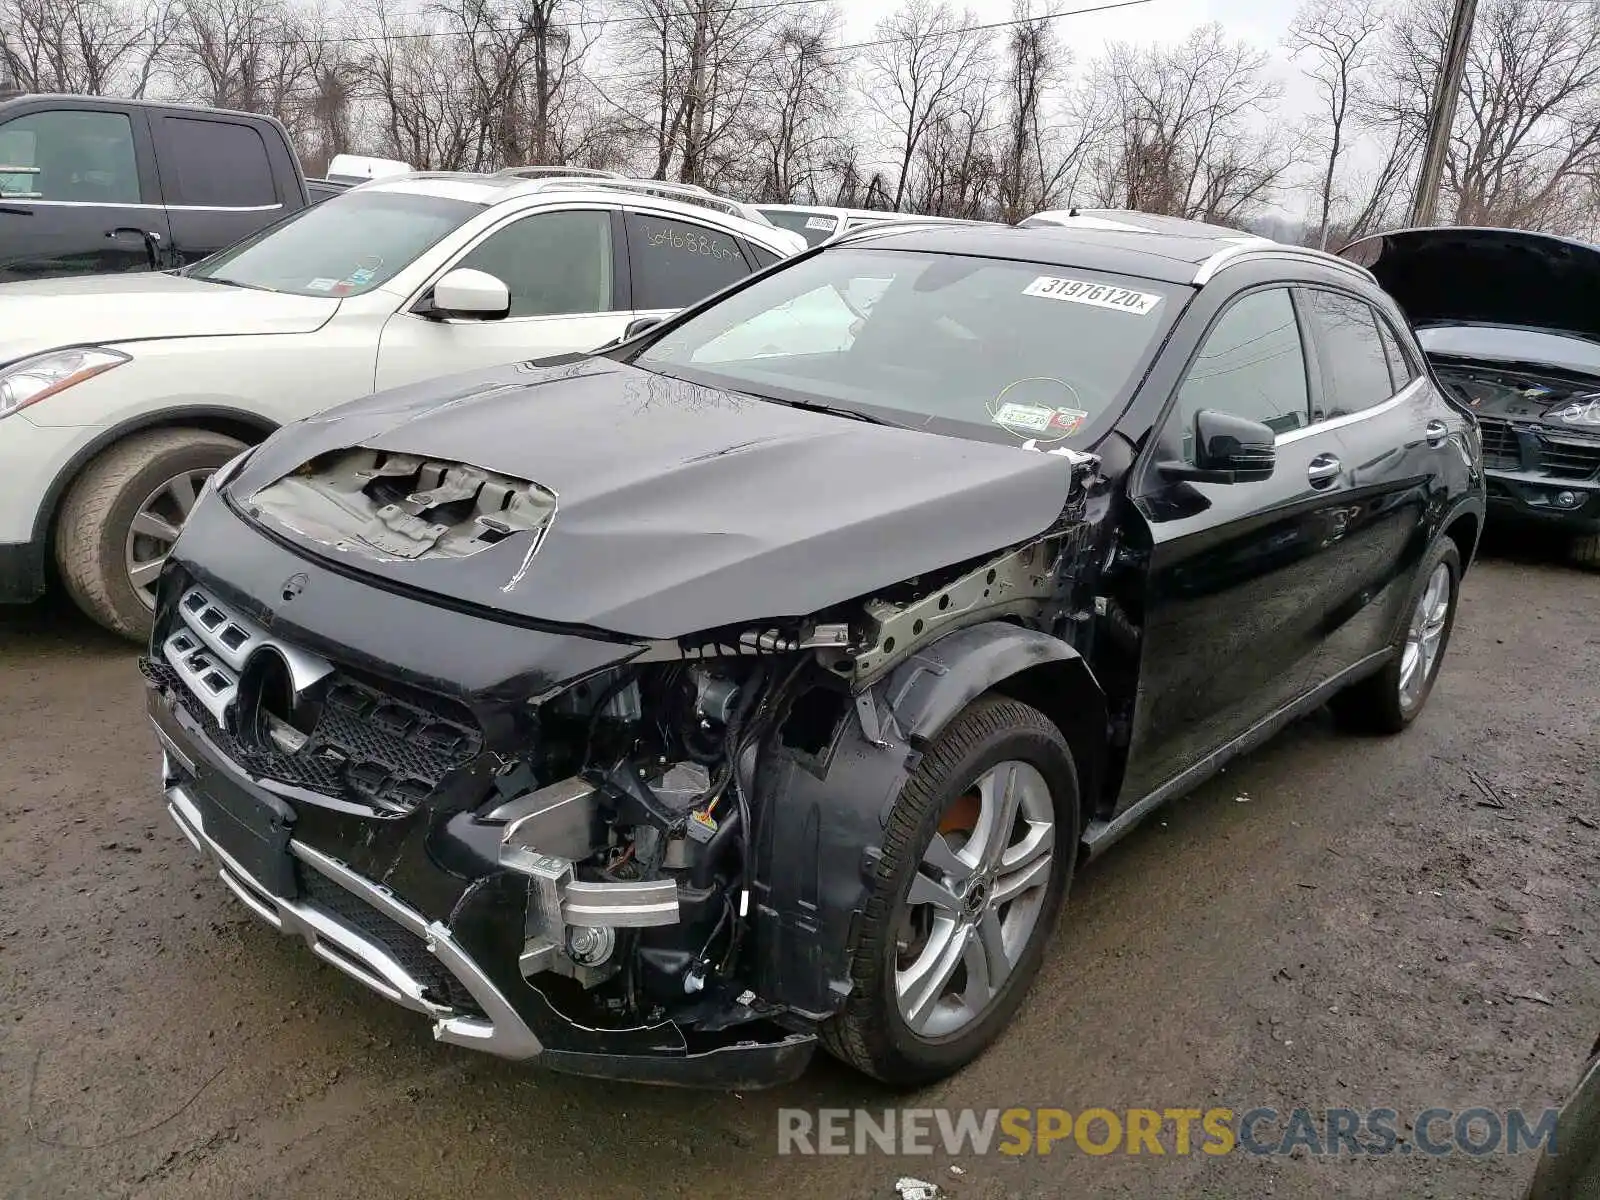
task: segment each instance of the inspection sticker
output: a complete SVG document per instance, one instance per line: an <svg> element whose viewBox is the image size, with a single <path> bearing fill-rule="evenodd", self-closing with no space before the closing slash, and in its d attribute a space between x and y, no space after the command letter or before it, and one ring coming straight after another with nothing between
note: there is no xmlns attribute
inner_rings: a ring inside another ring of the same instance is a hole
<svg viewBox="0 0 1600 1200"><path fill-rule="evenodd" d="M835 222L832 218L822 217L812 217L807 219L805 226L807 229L830 232L834 229Z"/></svg>
<svg viewBox="0 0 1600 1200"><path fill-rule="evenodd" d="M1161 296L1115 286L1068 278L1040 276L1023 290L1025 295L1090 305L1140 315L1148 315L1161 300Z"/></svg>
<svg viewBox="0 0 1600 1200"><path fill-rule="evenodd" d="M339 281L332 278L315 278L306 285L308 290L326 292L331 291Z"/></svg>
<svg viewBox="0 0 1600 1200"><path fill-rule="evenodd" d="M1005 403L993 414L994 423L1013 429L1021 429L1039 433L1051 432L1061 437L1071 436L1079 430L1089 414L1080 410L1019 403Z"/></svg>

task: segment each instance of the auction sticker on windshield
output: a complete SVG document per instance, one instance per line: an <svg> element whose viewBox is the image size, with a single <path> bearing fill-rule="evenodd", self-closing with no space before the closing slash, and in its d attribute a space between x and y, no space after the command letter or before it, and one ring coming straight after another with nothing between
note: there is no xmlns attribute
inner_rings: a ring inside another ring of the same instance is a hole
<svg viewBox="0 0 1600 1200"><path fill-rule="evenodd" d="M1023 290L1025 295L1090 305L1140 315L1148 315L1161 300L1161 296L1115 286L1068 278L1040 276Z"/></svg>
<svg viewBox="0 0 1600 1200"><path fill-rule="evenodd" d="M1089 414L1081 410L1020 403L1006 403L993 413L993 419L995 423L1010 429L1021 429L1036 433L1053 433L1060 437L1071 436L1081 428Z"/></svg>

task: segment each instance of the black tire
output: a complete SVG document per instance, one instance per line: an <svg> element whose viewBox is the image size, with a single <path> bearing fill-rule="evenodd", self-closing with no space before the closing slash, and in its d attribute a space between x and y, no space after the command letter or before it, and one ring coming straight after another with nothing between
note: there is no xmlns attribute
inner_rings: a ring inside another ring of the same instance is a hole
<svg viewBox="0 0 1600 1200"><path fill-rule="evenodd" d="M141 642L149 636L153 615L129 576L126 554L129 530L142 504L162 483L185 473L215 470L243 450L244 444L226 436L195 429L162 429L134 435L108 449L86 467L67 492L55 525L55 556L61 579L74 602L85 614L110 631Z"/></svg>
<svg viewBox="0 0 1600 1200"><path fill-rule="evenodd" d="M1591 569L1600 569L1600 534L1591 534L1574 539L1569 549L1569 557L1576 564Z"/></svg>
<svg viewBox="0 0 1600 1200"><path fill-rule="evenodd" d="M1461 575L1461 561L1455 542L1442 536L1420 565L1407 605L1405 621L1398 636L1393 659L1379 672L1350 686L1335 696L1330 705L1340 725L1353 732L1391 735L1401 733L1423 711L1445 660L1458 607ZM1435 569L1443 563L1449 570L1449 605L1438 653L1419 699L1410 708L1401 701L1401 681L1405 643L1412 616Z"/></svg>
<svg viewBox="0 0 1600 1200"><path fill-rule="evenodd" d="M952 1074L982 1053L1009 1023L1035 977L1071 879L1078 849L1080 810L1077 776L1071 751L1057 727L1035 708L992 693L976 701L952 722L921 759L891 811L873 883L852 950L853 989L842 1010L821 1027L821 1043L832 1055L884 1082L909 1088ZM1049 785L1055 813L1054 861L1042 908L1027 945L988 1008L966 1028L937 1039L925 1039L906 1026L894 994L896 935L900 913L922 857L948 808L991 767L1011 759L1033 764Z"/></svg>

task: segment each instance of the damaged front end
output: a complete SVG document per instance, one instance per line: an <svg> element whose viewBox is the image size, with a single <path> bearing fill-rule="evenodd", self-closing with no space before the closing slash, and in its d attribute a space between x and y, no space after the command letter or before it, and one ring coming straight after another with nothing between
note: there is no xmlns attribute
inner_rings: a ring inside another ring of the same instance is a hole
<svg viewBox="0 0 1600 1200"><path fill-rule="evenodd" d="M1062 636L1085 611L1094 538L1079 477L1057 522L1024 542L815 612L659 639L506 621L365 581L361 573L305 557L273 524L352 559L463 559L511 538L523 571L557 511L554 491L458 464L357 449L253 492L247 514L224 502L199 505L165 576L147 675L171 815L247 905L280 931L301 935L323 959L389 999L430 1017L441 1040L606 1078L733 1087L769 1085L799 1075L813 1051L817 1030L848 994L850 939L889 810L914 760L916 737L899 706L940 671L936 642L981 627Z"/></svg>

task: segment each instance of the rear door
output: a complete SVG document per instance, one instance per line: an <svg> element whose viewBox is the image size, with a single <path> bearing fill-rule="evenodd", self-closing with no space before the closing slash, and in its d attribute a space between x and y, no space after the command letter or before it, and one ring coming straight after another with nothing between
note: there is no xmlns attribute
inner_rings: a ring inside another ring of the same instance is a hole
<svg viewBox="0 0 1600 1200"><path fill-rule="evenodd" d="M629 322L626 264L617 249L617 215L602 207L539 212L515 217L492 229L436 276L429 287L451 269L475 269L497 277L507 285L511 300L510 314L502 320L441 320L417 314L413 303L394 315L384 327L378 360L376 386L380 389L451 373L565 353L590 351L620 337Z"/></svg>
<svg viewBox="0 0 1600 1200"><path fill-rule="evenodd" d="M209 113L185 111L153 114L151 126L171 230L174 266L196 262L276 221L282 214L302 207L302 197L288 193L290 181L298 181L297 169L277 136L265 136L261 127Z"/></svg>
<svg viewBox="0 0 1600 1200"><path fill-rule="evenodd" d="M1462 423L1434 388L1415 353L1388 318L1361 296L1331 287L1302 286L1296 294L1320 365L1322 403L1314 414L1314 427L1335 436L1345 484L1344 503L1328 553L1336 569L1330 574L1324 672L1331 677L1388 648L1408 605L1414 570L1426 546L1429 500L1467 467L1449 432Z"/></svg>
<svg viewBox="0 0 1600 1200"><path fill-rule="evenodd" d="M624 213L634 317L665 317L743 279L760 264L747 250L745 241L718 227L676 215L672 216L632 207Z"/></svg>
<svg viewBox="0 0 1600 1200"><path fill-rule="evenodd" d="M7 106L8 117L0 127L0 283L54 276L149 270L153 251L168 245L169 230L159 191L145 111L137 106L100 105L67 99L43 98L31 104Z"/></svg>
<svg viewBox="0 0 1600 1200"><path fill-rule="evenodd" d="M1194 414L1207 408L1264 422L1277 433L1277 466L1269 480L1219 485L1167 480L1150 464L1134 487L1134 504L1144 528L1134 535L1149 542L1141 602L1144 628L1128 765L1119 809L1205 765L1208 756L1295 701L1311 686L1321 655L1323 616L1333 566L1327 552L1345 504L1345 482L1335 466L1344 448L1333 431L1316 429L1310 417L1318 399L1314 362L1288 286L1269 285L1236 296L1212 319L1159 431L1154 459L1193 460Z"/></svg>

